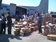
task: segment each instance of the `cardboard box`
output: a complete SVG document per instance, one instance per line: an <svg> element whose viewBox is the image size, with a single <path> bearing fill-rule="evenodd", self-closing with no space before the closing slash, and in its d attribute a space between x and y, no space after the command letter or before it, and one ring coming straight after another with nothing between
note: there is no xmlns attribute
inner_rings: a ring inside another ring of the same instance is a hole
<svg viewBox="0 0 56 42"><path fill-rule="evenodd" d="M24 36L24 33L20 33L20 36Z"/></svg>
<svg viewBox="0 0 56 42"><path fill-rule="evenodd" d="M54 34L49 34L48 36L47 34L47 39L50 40L55 40L56 42L56 35Z"/></svg>
<svg viewBox="0 0 56 42"><path fill-rule="evenodd" d="M18 35L19 34L18 31L14 30L14 35Z"/></svg>
<svg viewBox="0 0 56 42"><path fill-rule="evenodd" d="M41 28L44 29L45 27L45 25L42 25Z"/></svg>
<svg viewBox="0 0 56 42"><path fill-rule="evenodd" d="M36 31L36 28L34 26L33 30Z"/></svg>
<svg viewBox="0 0 56 42"><path fill-rule="evenodd" d="M44 34L46 37L49 33L49 30L48 29L44 29Z"/></svg>
<svg viewBox="0 0 56 42"><path fill-rule="evenodd" d="M35 28L30 27L32 32L33 31L35 31L33 29Z"/></svg>
<svg viewBox="0 0 56 42"><path fill-rule="evenodd" d="M13 28L17 31L20 31L20 29L18 28Z"/></svg>
<svg viewBox="0 0 56 42"><path fill-rule="evenodd" d="M16 28L20 27L16 24L14 24L14 27Z"/></svg>
<svg viewBox="0 0 56 42"><path fill-rule="evenodd" d="M36 29L37 31L38 27L37 25L33 26L35 27L35 31Z"/></svg>
<svg viewBox="0 0 56 42"><path fill-rule="evenodd" d="M49 21L52 23L52 16L47 14L47 16L46 14L43 18L42 25L45 25L46 22Z"/></svg>
<svg viewBox="0 0 56 42"><path fill-rule="evenodd" d="M25 34L29 34L29 29L26 29L25 32Z"/></svg>
<svg viewBox="0 0 56 42"><path fill-rule="evenodd" d="M25 34L24 29L25 28L21 28L20 32L20 36L24 36L24 32Z"/></svg>
<svg viewBox="0 0 56 42"><path fill-rule="evenodd" d="M53 25L54 24L56 23L56 18L53 18L52 21Z"/></svg>
<svg viewBox="0 0 56 42"><path fill-rule="evenodd" d="M24 27L24 25L18 25L19 29L20 28Z"/></svg>
<svg viewBox="0 0 56 42"><path fill-rule="evenodd" d="M31 29L32 28L28 28L30 34L32 32Z"/></svg>
<svg viewBox="0 0 56 42"><path fill-rule="evenodd" d="M19 35L20 31L20 30L21 29L17 28L14 27L13 29L14 35Z"/></svg>

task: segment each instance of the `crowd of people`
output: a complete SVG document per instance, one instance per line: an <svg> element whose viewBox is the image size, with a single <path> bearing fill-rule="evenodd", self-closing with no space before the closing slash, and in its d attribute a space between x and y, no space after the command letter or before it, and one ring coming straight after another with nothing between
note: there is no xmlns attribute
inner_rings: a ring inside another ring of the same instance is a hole
<svg viewBox="0 0 56 42"><path fill-rule="evenodd" d="M42 17L40 13L35 13L37 14L32 15L34 14L30 14L29 17L27 14L21 15L23 14L16 14L15 17L15 21L20 21L20 19L27 20L27 18L31 18L34 22L34 23L38 25L39 34L40 33L42 33L41 24L42 26ZM2 21L1 19L1 27L0 34L3 34L1 33L6 34L6 20L7 22L8 30L8 34L11 34L12 24L12 19L10 15L10 12L8 12L7 16L5 17L6 14L3 13L1 17ZM4 29L4 30L3 31L3 29Z"/></svg>
<svg viewBox="0 0 56 42"><path fill-rule="evenodd" d="M42 26L42 17L40 13L35 13L34 15L32 14L27 15L27 14L22 15L18 14L16 14L16 21L20 21L20 19L27 20L28 18L32 19L33 22L37 25L38 25L39 34L40 33L42 33L41 24Z"/></svg>

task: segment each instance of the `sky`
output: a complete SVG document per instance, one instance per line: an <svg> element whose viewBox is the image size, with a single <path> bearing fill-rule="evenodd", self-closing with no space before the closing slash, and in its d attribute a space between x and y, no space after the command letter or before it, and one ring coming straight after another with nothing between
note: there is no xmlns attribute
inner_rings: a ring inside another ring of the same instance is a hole
<svg viewBox="0 0 56 42"><path fill-rule="evenodd" d="M38 6L39 5L41 0L3 0L2 3L8 4L13 3L17 4L19 6ZM49 0L48 9L49 12L54 11L52 12L56 12L56 0Z"/></svg>

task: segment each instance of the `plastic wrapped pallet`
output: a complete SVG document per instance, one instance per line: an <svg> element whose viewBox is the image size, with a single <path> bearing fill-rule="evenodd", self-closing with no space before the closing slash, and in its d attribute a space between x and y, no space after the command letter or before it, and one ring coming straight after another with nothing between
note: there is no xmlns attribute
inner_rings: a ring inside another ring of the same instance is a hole
<svg viewBox="0 0 56 42"><path fill-rule="evenodd" d="M49 34L48 36L47 34L47 39L51 40L55 40L56 42L56 35L54 34Z"/></svg>

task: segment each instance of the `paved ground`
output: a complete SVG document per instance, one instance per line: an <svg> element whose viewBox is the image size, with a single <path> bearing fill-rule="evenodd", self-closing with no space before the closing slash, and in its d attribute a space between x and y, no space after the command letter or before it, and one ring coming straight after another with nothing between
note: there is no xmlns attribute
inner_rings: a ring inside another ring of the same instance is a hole
<svg viewBox="0 0 56 42"><path fill-rule="evenodd" d="M23 36L25 37L20 36L8 35L6 30L6 34L0 34L0 42L56 42L56 41L48 40L47 37L37 33L39 32L37 31L32 32L29 36Z"/></svg>
<svg viewBox="0 0 56 42"><path fill-rule="evenodd" d="M1 36L0 34L0 42L56 42L56 41L47 40L47 37L37 33L37 31L34 31L33 33L28 36L23 36L25 37L19 36L7 35L2 34Z"/></svg>

